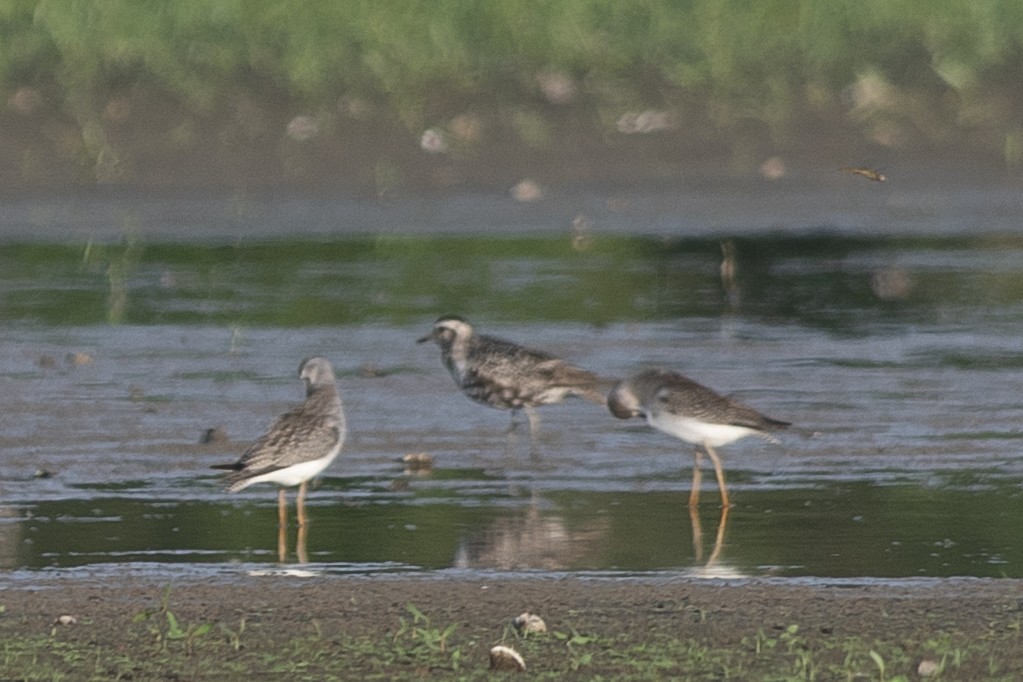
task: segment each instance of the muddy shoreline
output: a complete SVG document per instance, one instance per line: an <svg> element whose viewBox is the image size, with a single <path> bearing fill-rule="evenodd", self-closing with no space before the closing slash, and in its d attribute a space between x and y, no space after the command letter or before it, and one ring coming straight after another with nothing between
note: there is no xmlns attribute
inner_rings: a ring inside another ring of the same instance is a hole
<svg viewBox="0 0 1023 682"><path fill-rule="evenodd" d="M203 657L227 657L250 673L261 669L254 652L277 661L301 658L308 671L329 676L338 664L347 674L404 676L458 670L471 676L485 673L489 648L501 642L521 650L532 673L584 680L600 675L639 676L648 649L684 642L705 652L698 659L658 663L659 674L715 679L701 667L708 656L724 656L745 667L747 679L758 679L813 655L820 679L832 679L829 670L876 674L875 661L853 652L863 646L888 660L888 675L905 674L916 680L920 665L942 665L942 679L1003 679L989 672L1020 670L1019 624L1023 618L1023 581L963 579L868 582L766 580L704 581L666 576L617 579L570 576L516 577L477 575L431 576L340 577L244 576L234 580L165 580L127 576L123 580L47 579L3 589L0 639L37 638L95 651L98 660L113 652L130 658L165 657L162 670L193 670L184 677L206 679ZM526 610L543 616L549 633L523 639L510 627L510 620ZM309 651L330 650L320 662L312 661L297 643L318 641ZM166 612L172 612L182 637L169 637ZM446 631L448 641L430 651L428 639ZM987 644L989 661L970 647ZM74 622L61 625L61 616L71 616Z"/></svg>

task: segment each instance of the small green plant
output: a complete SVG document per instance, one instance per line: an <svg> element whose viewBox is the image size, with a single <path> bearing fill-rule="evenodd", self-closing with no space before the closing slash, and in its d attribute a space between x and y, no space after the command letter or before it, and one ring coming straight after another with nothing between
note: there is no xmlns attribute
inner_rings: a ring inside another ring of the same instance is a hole
<svg viewBox="0 0 1023 682"><path fill-rule="evenodd" d="M403 618L399 619L402 625L398 634L410 633L412 638L420 641L430 650L442 653L447 652L447 641L457 628L457 623L453 623L442 630L432 627L429 618L413 604L407 604L406 609L413 618L410 624Z"/></svg>
<svg viewBox="0 0 1023 682"><path fill-rule="evenodd" d="M242 647L241 638L245 631L246 625L246 620L244 616L240 620L238 630L234 631L226 625L222 623L220 625L220 629L225 635L228 643L235 652L241 651Z"/></svg>
<svg viewBox="0 0 1023 682"><path fill-rule="evenodd" d="M571 635L560 631L554 631L553 636L557 639L565 642L567 647L580 646L590 644L597 641L598 637L594 635L584 635L573 629Z"/></svg>
<svg viewBox="0 0 1023 682"><path fill-rule="evenodd" d="M555 638L559 640L564 641L571 657L569 663L572 670L577 671L582 667L591 664L594 656L593 652L589 651L581 651L580 648L596 642L598 637L594 635L584 635L573 629L571 635L557 630L552 633Z"/></svg>
<svg viewBox="0 0 1023 682"><path fill-rule="evenodd" d="M779 640L766 635L762 628L758 628L751 644L747 638L743 638L743 643L748 645L752 644L755 654L759 656L763 653L769 652L776 648Z"/></svg>
<svg viewBox="0 0 1023 682"><path fill-rule="evenodd" d="M187 653L191 655L194 650L195 640L206 634L213 628L210 623L192 624L182 627L177 617L169 608L169 600L172 586L168 585L162 597L160 609L156 612L144 611L136 615L133 622L149 622L149 630L161 648L166 648L168 642L175 641L184 641ZM165 628L159 625L159 617L155 622L151 622L154 617L161 615L166 622Z"/></svg>
<svg viewBox="0 0 1023 682"><path fill-rule="evenodd" d="M878 676L879 682L885 682L886 678L886 665L884 659L880 653L873 649L869 649L868 655L877 667L878 671Z"/></svg>
<svg viewBox="0 0 1023 682"><path fill-rule="evenodd" d="M453 669L458 669L462 658L462 653L459 647L449 648L449 641L459 624L453 623L442 629L433 626L429 617L413 604L409 603L405 607L411 618L399 617L399 628L392 639L396 645L406 636L414 642L412 648L401 651L407 655L415 657L427 656L439 654L446 654Z"/></svg>

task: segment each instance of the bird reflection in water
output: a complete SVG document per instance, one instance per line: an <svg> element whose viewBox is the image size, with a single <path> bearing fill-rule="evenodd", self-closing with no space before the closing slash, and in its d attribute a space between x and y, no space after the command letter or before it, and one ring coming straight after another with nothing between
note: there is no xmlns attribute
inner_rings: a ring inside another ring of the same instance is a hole
<svg viewBox="0 0 1023 682"><path fill-rule="evenodd" d="M694 553L694 565L687 573L693 577L714 578L730 578L745 577L736 569L720 562L726 533L730 506L722 506L714 539L709 556L704 561L704 541L701 520L698 507L690 506L689 511L692 533L692 541Z"/></svg>
<svg viewBox="0 0 1023 682"><path fill-rule="evenodd" d="M528 506L522 514L500 518L476 536L462 541L454 561L455 568L485 568L505 570L538 570L556 571L573 569L586 562L607 543L611 525L606 517L597 517L581 524L572 524L571 529L566 518L555 513L541 513L539 496L533 490Z"/></svg>
<svg viewBox="0 0 1023 682"><path fill-rule="evenodd" d="M288 562L287 541L288 532L286 514L286 507L283 505L279 505L280 510L278 528L278 562L283 564ZM307 539L308 535L308 523L299 523L297 526L297 532L295 556L297 562L301 564L308 563ZM283 487L280 492L282 498L284 494Z"/></svg>

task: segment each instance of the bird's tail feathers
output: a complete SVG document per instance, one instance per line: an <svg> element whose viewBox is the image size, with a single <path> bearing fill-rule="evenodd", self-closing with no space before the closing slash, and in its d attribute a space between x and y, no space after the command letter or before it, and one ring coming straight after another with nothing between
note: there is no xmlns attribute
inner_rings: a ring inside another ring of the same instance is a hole
<svg viewBox="0 0 1023 682"><path fill-rule="evenodd" d="M211 469L225 470L228 472L224 478L225 490L230 493L236 492L248 486L251 482L251 476L243 473L244 465L239 462L234 462L236 463L212 465Z"/></svg>

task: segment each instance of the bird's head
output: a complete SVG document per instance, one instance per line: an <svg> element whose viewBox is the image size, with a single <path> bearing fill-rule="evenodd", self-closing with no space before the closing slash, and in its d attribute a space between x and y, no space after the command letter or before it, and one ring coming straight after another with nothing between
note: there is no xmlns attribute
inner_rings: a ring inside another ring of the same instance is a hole
<svg viewBox="0 0 1023 682"><path fill-rule="evenodd" d="M462 318L455 316L443 316L435 322L429 334L417 340L420 344L429 341L433 341L444 350L448 349L459 339L467 339L473 335L473 327Z"/></svg>
<svg viewBox="0 0 1023 682"><path fill-rule="evenodd" d="M299 368L299 376L303 381L306 387L306 391L307 395L318 388L335 384L335 376L331 363L327 360L321 357L311 357L302 361Z"/></svg>
<svg viewBox="0 0 1023 682"><path fill-rule="evenodd" d="M613 415L620 419L625 419L645 416L638 399L628 381L621 381L613 387L608 396L607 402L608 408Z"/></svg>

